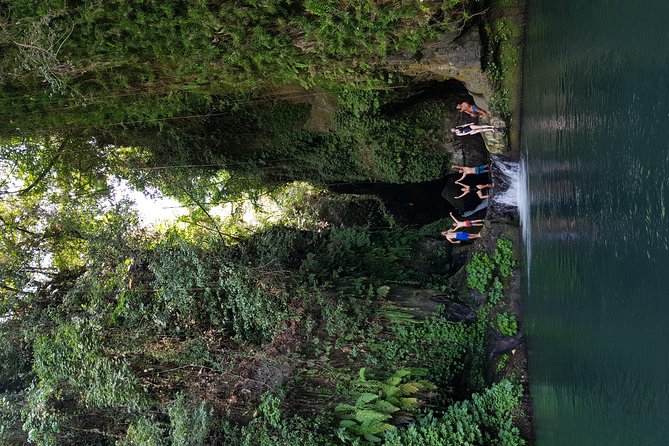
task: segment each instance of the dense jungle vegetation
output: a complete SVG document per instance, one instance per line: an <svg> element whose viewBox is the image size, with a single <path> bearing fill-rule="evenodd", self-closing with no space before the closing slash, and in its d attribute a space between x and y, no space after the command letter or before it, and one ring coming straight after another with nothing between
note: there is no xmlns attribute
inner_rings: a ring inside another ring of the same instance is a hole
<svg viewBox="0 0 669 446"><path fill-rule="evenodd" d="M509 379L491 384L486 378L485 342L492 332L514 336L518 330L514 316L499 311L515 265L511 243L502 239L488 252L478 252L466 267L465 281L450 277L465 264L438 235L451 222L443 219L424 226L400 226L378 198L333 194L326 186L340 182L366 181L409 183L441 178L449 166L443 124L452 117L454 100L406 101L421 85L384 68L388 55L417 55L426 39L455 38L485 7L476 0L386 2L311 0L172 1L0 0L0 323L0 444L75 445L447 445L524 445L514 421L523 389ZM188 212L175 222L146 227L129 199L119 197L119 185L176 198ZM244 219L250 208L257 213L253 225ZM472 302L470 288L482 298Z"/></svg>

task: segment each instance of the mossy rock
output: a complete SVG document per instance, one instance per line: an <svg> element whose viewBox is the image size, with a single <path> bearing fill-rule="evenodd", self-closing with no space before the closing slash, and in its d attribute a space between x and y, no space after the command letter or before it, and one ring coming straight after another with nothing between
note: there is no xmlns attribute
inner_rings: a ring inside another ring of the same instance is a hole
<svg viewBox="0 0 669 446"><path fill-rule="evenodd" d="M496 116L490 115L485 120L481 120L481 124L487 124L495 126L498 130L495 132L489 132L481 133L486 147L488 151L493 154L501 154L507 152L509 149L507 141L507 130L505 121Z"/></svg>

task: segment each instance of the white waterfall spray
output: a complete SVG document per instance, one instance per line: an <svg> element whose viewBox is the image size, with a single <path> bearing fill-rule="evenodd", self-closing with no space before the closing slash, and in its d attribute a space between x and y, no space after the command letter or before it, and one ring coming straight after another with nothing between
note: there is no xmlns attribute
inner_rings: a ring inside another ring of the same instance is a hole
<svg viewBox="0 0 669 446"><path fill-rule="evenodd" d="M497 211L501 213L512 212L518 207L519 191L519 181L520 177L519 172L520 167L518 162L505 160L498 157L493 156L492 159L495 169L500 174L494 176L495 184L495 193L493 197L493 202L496 206Z"/></svg>
<svg viewBox="0 0 669 446"><path fill-rule="evenodd" d="M494 170L495 192L493 196L493 208L496 214L502 215L512 213L517 213L520 221L523 242L526 250L526 261L528 277L529 280L529 269L531 262L531 243L530 202L528 178L526 167L526 161L523 157L520 162L505 160L499 157L492 156Z"/></svg>

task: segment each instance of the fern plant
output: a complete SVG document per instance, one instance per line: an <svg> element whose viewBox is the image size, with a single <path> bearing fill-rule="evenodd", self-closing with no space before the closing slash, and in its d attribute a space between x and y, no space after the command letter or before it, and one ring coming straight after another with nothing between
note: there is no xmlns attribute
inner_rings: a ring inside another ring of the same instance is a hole
<svg viewBox="0 0 669 446"><path fill-rule="evenodd" d="M423 398L432 396L431 391L437 387L427 380L410 380L413 371L404 369L395 371L391 376L384 380L366 379L366 368L361 368L357 378L352 383L354 389L350 394L357 397L355 404L340 404L334 409L341 419L338 433L340 438L345 441L360 441L370 443L381 443L381 436L386 432L396 429L396 424L412 421L414 412L425 403Z"/></svg>

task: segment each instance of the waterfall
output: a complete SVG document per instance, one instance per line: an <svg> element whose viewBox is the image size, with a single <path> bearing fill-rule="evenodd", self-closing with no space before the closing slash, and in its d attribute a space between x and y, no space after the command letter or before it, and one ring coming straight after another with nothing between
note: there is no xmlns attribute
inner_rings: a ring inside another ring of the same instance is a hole
<svg viewBox="0 0 669 446"><path fill-rule="evenodd" d="M493 218L501 216L511 216L519 219L522 233L522 238L526 251L526 264L529 272L529 266L531 261L530 212L530 202L526 162L524 158L518 161L504 159L498 156L492 156L492 177L494 185L494 194L492 198L492 214Z"/></svg>
<svg viewBox="0 0 669 446"><path fill-rule="evenodd" d="M516 161L505 160L500 157L492 156L493 166L493 179L495 187L495 192L492 199L494 208L498 213L503 214L510 212L515 212L518 207L519 198L518 194L520 189L519 184L520 175L519 174L519 163Z"/></svg>

